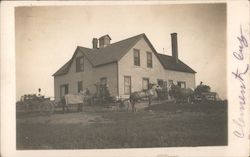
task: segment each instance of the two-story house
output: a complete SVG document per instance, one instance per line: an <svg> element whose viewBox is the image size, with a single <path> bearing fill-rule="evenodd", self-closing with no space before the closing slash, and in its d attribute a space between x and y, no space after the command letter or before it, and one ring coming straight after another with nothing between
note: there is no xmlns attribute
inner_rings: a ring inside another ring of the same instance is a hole
<svg viewBox="0 0 250 157"><path fill-rule="evenodd" d="M92 43L94 48L77 47L71 59L54 74L54 92L56 100L59 100L61 96L67 93L74 94L87 87L92 93L96 93L95 83L100 82L109 86L110 95L115 96L128 97L131 92L138 91L149 88L149 83L157 83L162 86L167 86L172 82L184 88L190 87L195 88L195 71L187 65L178 59L177 33L171 33L172 47L172 56L157 53L153 46L145 34L141 34L121 41L110 44L111 39L109 35L105 35L99 38L93 38Z"/></svg>

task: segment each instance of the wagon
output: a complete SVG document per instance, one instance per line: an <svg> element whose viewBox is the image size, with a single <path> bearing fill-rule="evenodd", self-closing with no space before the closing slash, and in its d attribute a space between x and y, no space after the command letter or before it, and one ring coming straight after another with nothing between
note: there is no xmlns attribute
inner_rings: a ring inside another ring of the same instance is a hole
<svg viewBox="0 0 250 157"><path fill-rule="evenodd" d="M195 90L194 91L194 100L197 101L216 101L217 99L217 93L215 92L211 92L211 90L210 86L206 85L203 85L201 81L201 84L197 86Z"/></svg>
<svg viewBox="0 0 250 157"><path fill-rule="evenodd" d="M17 103L17 107L18 111L31 112L40 112L42 114L50 114L54 112L54 107L56 106L56 102L49 99L51 98L47 97L49 98L45 98L44 96L38 96L35 94L29 94L22 96L22 97L21 101Z"/></svg>

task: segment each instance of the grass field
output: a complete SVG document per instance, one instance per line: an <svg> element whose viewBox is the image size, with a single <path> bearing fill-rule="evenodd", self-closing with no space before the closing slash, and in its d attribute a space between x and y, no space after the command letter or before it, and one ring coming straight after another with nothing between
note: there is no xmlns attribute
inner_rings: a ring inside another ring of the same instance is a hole
<svg viewBox="0 0 250 157"><path fill-rule="evenodd" d="M197 146L210 146L227 145L227 102L214 102L212 103L186 104L177 104L167 103L159 104L146 108L135 113L123 111L112 111L106 108L99 106L89 107L85 107L83 112L79 113L67 113L65 114L57 113L50 116L41 116L37 113L29 114L17 114L17 149L68 149L121 148L138 148L161 147Z"/></svg>

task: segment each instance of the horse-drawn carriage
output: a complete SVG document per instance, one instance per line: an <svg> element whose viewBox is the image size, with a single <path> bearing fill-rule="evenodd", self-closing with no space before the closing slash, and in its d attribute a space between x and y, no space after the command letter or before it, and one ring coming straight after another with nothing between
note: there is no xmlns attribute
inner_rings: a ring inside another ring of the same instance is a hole
<svg viewBox="0 0 250 157"><path fill-rule="evenodd" d="M65 109L67 109L68 113L70 111L68 110L74 108L72 107L77 107L77 111L82 111L82 109L83 105L86 100L85 95L83 92L81 92L77 94L67 94L62 97L58 103L61 104L62 110L63 108L63 113L65 113Z"/></svg>
<svg viewBox="0 0 250 157"><path fill-rule="evenodd" d="M177 101L185 101L189 103L200 101L216 101L218 96L219 95L215 92L211 92L211 90L210 86L206 85L204 85L203 86L202 81L194 90L190 88L180 88L179 86L172 84L170 87L169 92L170 96L174 98L176 102Z"/></svg>
<svg viewBox="0 0 250 157"><path fill-rule="evenodd" d="M17 110L22 110L26 112L39 112L43 114L50 114L54 112L54 108L56 105L55 101L50 100L50 98L45 98L45 96L42 96L34 94L27 94L22 96L20 101L17 104Z"/></svg>
<svg viewBox="0 0 250 157"><path fill-rule="evenodd" d="M217 93L215 92L211 92L211 90L210 86L206 85L203 85L201 81L200 85L198 85L194 91L194 100L197 101L216 101L217 99Z"/></svg>
<svg viewBox="0 0 250 157"><path fill-rule="evenodd" d="M80 111L82 111L83 106L86 105L96 105L94 104L101 105L107 103L114 102L115 100L115 98L111 96L109 92L108 85L106 84L102 84L99 82L93 85L96 87L96 91L94 94L90 93L89 89L87 87L86 89L81 91L77 94L67 94L62 97L61 96L60 104L62 104L63 111L64 113L66 108L68 112L69 110L69 108L74 108L72 107L77 106L77 110Z"/></svg>

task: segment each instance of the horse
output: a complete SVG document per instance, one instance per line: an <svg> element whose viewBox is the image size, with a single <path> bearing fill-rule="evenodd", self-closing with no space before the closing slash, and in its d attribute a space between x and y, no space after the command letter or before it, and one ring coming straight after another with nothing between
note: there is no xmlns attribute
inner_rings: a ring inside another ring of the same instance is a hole
<svg viewBox="0 0 250 157"><path fill-rule="evenodd" d="M159 85L153 84L152 83L152 87L150 89L141 91L138 91L131 93L129 99L131 104L132 110L132 112L135 112L136 111L135 104L135 103L144 98L148 98L148 100L149 104L147 105L151 106L151 104L153 96L156 96L156 90L161 87L157 86Z"/></svg>
<svg viewBox="0 0 250 157"><path fill-rule="evenodd" d="M64 95L61 99L61 103L63 108L63 113L65 113L65 107L69 113L69 106L72 105L78 105L78 111L81 111L82 109L82 107L88 96L88 89L87 89L83 91L81 91L77 94L68 94Z"/></svg>
<svg viewBox="0 0 250 157"><path fill-rule="evenodd" d="M171 98L172 96L175 100L175 103L178 103L176 102L181 100L183 101L187 101L189 103L193 103L193 96L194 92L193 89L189 88L182 88L177 85L171 84L169 90L169 94Z"/></svg>

